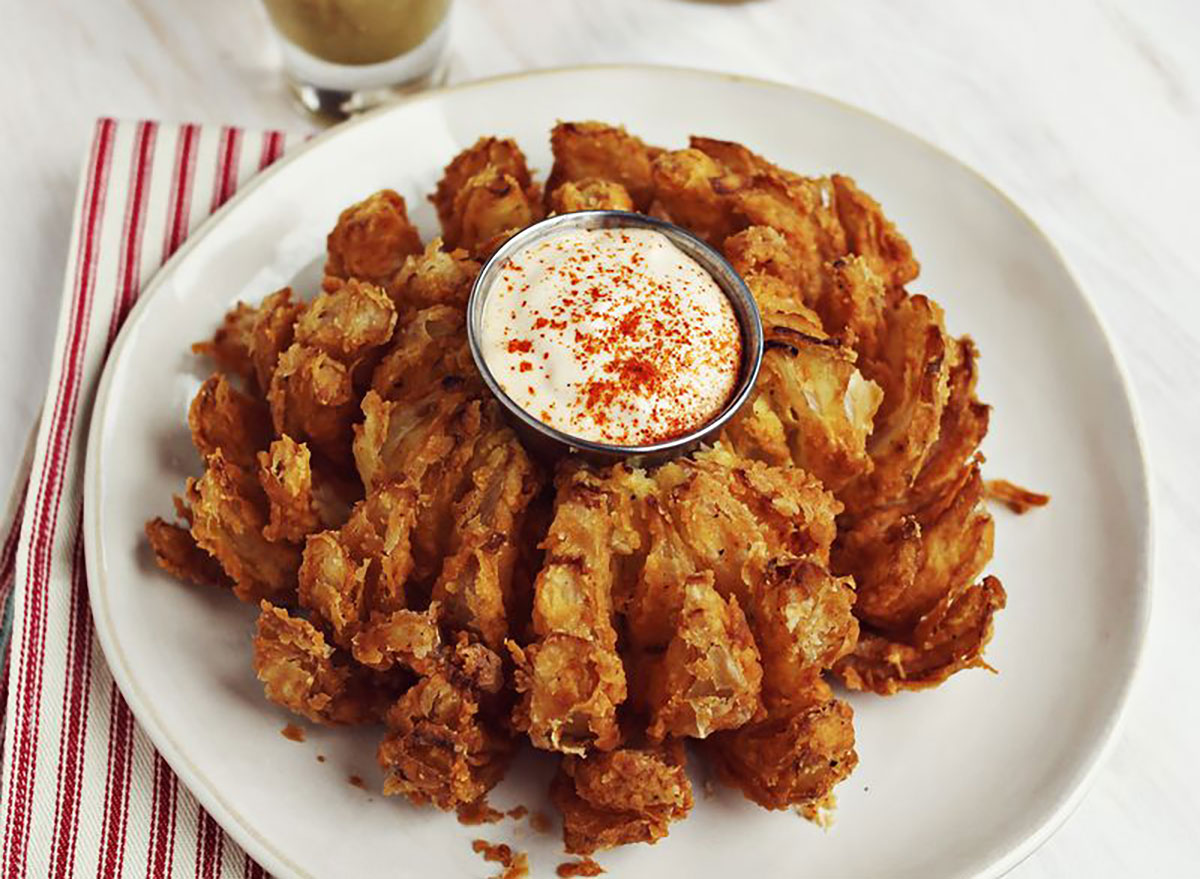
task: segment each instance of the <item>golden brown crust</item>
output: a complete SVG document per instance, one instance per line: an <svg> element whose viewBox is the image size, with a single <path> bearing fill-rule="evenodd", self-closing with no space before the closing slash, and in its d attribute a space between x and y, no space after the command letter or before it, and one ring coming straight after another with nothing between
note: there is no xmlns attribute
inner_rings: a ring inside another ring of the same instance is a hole
<svg viewBox="0 0 1200 879"><path fill-rule="evenodd" d="M188 529L156 517L145 524L145 532L159 566L174 577L201 585L231 587L232 583L217 560L200 548Z"/></svg>
<svg viewBox="0 0 1200 879"><path fill-rule="evenodd" d="M640 139L630 134L622 127L591 121L578 122L560 122L551 131L551 147L554 157L554 163L546 184L547 191L553 192L565 183L593 179L613 182L624 189L637 209L644 210L649 206L654 190L651 167L653 152Z"/></svg>
<svg viewBox="0 0 1200 879"><path fill-rule="evenodd" d="M298 573L298 595L301 605L313 612L339 646L349 649L354 638L372 615L391 613L406 606L406 585L413 568L411 535L418 513L418 493L405 483L397 482L378 487L354 507L347 521L341 528L310 535L304 547L303 562Z"/></svg>
<svg viewBox="0 0 1200 879"><path fill-rule="evenodd" d="M471 147L458 154L445 169L436 191L431 198L437 210L446 248L462 247L473 253L485 253L496 237L517 230L540 216L540 190L532 181L522 152L511 139L482 138Z"/></svg>
<svg viewBox="0 0 1200 879"><path fill-rule="evenodd" d="M591 210L607 210L634 211L634 202L626 188L620 183L595 177L587 177L564 182L547 195L547 211L558 214Z"/></svg>
<svg viewBox="0 0 1200 879"><path fill-rule="evenodd" d="M385 287L395 304L402 321L415 310L438 306L449 306L465 309L472 285L480 269L480 264L471 258L465 249L445 250L441 239L434 239L422 253L409 256L398 271L387 282Z"/></svg>
<svg viewBox="0 0 1200 879"><path fill-rule="evenodd" d="M589 748L610 749L620 740L615 710L627 697L624 669L616 650L612 590L622 554L630 551L629 539L635 539L620 500L587 468L568 468L558 476L554 518L544 542L545 559L536 579L532 628L538 639L524 649L509 645L517 666L516 687L522 698L513 721L539 748L582 754Z"/></svg>
<svg viewBox="0 0 1200 879"><path fill-rule="evenodd" d="M853 712L847 704L832 697L819 679L810 689L808 702L797 701L773 710L765 720L750 723L738 729L720 733L705 741L705 751L722 781L741 790L747 798L766 809L821 808L828 803L832 789L852 772L858 761L854 749Z"/></svg>
<svg viewBox="0 0 1200 879"><path fill-rule="evenodd" d="M313 497L312 484L311 457L308 448L285 435L272 443L268 451L258 453L259 480L269 503L269 521L262 532L265 538L274 542L284 540L296 543L302 542L307 535L319 530L321 522Z"/></svg>
<svg viewBox="0 0 1200 879"><path fill-rule="evenodd" d="M269 700L314 722L329 725L361 724L375 721L378 716L378 704L356 679L353 669L337 662L333 648L327 644L321 632L304 619L290 615L287 611L263 600L254 641L254 667Z"/></svg>
<svg viewBox="0 0 1200 879"><path fill-rule="evenodd" d="M651 741L660 741L667 737L703 739L714 731L740 727L760 712L762 670L758 650L745 616L733 595L724 600L713 586L711 573L691 575L682 585L682 599L676 617L674 634L661 656L642 657L638 663L646 680L640 700L649 717L647 735Z"/></svg>
<svg viewBox="0 0 1200 879"><path fill-rule="evenodd" d="M613 751L596 753L585 758L565 756L551 786L550 797L563 816L564 845L567 852L581 855L636 842L653 843L667 835L669 823L685 818L693 806L691 786L685 771L685 753L681 741L676 740L641 748L625 747Z"/></svg>
<svg viewBox="0 0 1200 879"><path fill-rule="evenodd" d="M831 177L833 203L840 226L844 230L848 252L864 257L874 273L883 279L890 288L898 291L916 278L919 273L919 266L906 239L900 234L893 223L884 216L880 204L861 190L852 178L836 174Z"/></svg>
<svg viewBox="0 0 1200 879"><path fill-rule="evenodd" d="M418 232L408 218L405 199L392 190L384 189L345 209L340 215L335 227L328 235L325 274L337 278L355 278L374 283L383 283L399 269L407 256L421 252L422 246Z"/></svg>
<svg viewBox="0 0 1200 879"><path fill-rule="evenodd" d="M187 502L192 514L191 533L197 545L215 558L234 583L234 593L244 601L257 601L264 598L279 602L288 602L294 598L300 558L299 549L292 544L269 542L263 535L269 516L267 500L256 478L248 471L224 457L222 451L218 450L207 457L205 474L198 479L189 479L187 486Z"/></svg>
<svg viewBox="0 0 1200 879"><path fill-rule="evenodd" d="M188 421L194 446L203 457L221 451L227 459L243 467L254 467L257 462L257 453L270 442L271 426L267 411L260 401L235 389L223 374L214 374L201 385L189 408Z"/></svg>
<svg viewBox="0 0 1200 879"><path fill-rule="evenodd" d="M508 618L516 600L512 593L514 569L518 554L517 541L527 507L541 488L541 473L511 431L494 431L483 437L467 467L471 482L464 493L455 503L451 514L455 523L453 537L431 596L441 605L442 616L454 629L472 632L495 651L501 649L509 629Z"/></svg>
<svg viewBox="0 0 1200 879"><path fill-rule="evenodd" d="M193 353L209 356L221 371L237 375L248 382L256 379L252 350L254 325L258 315L258 310L239 301L227 312L212 339L192 344Z"/></svg>

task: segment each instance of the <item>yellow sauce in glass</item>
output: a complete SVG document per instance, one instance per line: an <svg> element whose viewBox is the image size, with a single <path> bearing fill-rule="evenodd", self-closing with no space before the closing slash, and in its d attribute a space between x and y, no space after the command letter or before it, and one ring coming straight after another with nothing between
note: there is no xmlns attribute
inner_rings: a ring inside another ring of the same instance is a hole
<svg viewBox="0 0 1200 879"><path fill-rule="evenodd" d="M448 12L450 0L263 0L271 20L283 37L314 56L330 62L349 65L366 65L390 60L416 48L437 28Z"/></svg>

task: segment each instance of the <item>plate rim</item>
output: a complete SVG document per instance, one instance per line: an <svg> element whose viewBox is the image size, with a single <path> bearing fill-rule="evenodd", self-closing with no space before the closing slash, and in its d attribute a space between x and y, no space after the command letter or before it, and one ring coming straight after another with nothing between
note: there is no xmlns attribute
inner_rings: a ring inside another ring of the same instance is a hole
<svg viewBox="0 0 1200 879"><path fill-rule="evenodd" d="M213 229L273 176L308 153L377 118L461 91L486 89L502 82L593 72L633 73L654 76L664 73L772 88L821 102L888 127L916 141L987 187L1024 223L1062 268L1079 303L1091 318L1114 366L1134 439L1138 496L1131 499L1139 507L1141 528L1137 534L1136 591L1140 613L1132 623L1131 655L1114 709L1091 747L1077 780L1057 793L1056 801L1037 826L973 874L973 879L997 879L1024 861L1054 835L1081 804L1116 745L1128 714L1132 693L1142 679L1154 601L1155 520L1153 483L1144 423L1125 360L1095 302L1065 254L1016 199L966 161L905 126L842 99L807 87L742 74L683 66L634 63L603 63L559 66L512 72L431 89L387 104L328 129L295 146L265 170L256 174L213 214L207 216L146 283L109 351L91 408L83 480L83 532L89 603L95 623L95 632L111 674L140 727L163 758L197 800L243 850L274 876L311 879L312 873L292 861L254 830L178 747L147 699L143 699L109 621L110 609L100 594L107 593L103 545L99 539L102 427L112 393L115 374L149 302L177 268Z"/></svg>

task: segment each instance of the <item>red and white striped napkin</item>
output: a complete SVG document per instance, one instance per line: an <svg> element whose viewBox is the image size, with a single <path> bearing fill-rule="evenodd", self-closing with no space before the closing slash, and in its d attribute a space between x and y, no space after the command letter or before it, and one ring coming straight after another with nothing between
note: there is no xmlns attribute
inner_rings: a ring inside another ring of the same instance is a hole
<svg viewBox="0 0 1200 879"><path fill-rule="evenodd" d="M0 557L0 601L6 638L0 691L4 732L0 800L0 877L259 877L265 872L234 844L182 786L137 725L111 678L93 631L88 603L81 523L86 434L95 391L114 338L144 284L206 216L221 206L242 184L276 160L297 138L278 132L100 119L79 190L49 387L33 451L22 473Z"/></svg>

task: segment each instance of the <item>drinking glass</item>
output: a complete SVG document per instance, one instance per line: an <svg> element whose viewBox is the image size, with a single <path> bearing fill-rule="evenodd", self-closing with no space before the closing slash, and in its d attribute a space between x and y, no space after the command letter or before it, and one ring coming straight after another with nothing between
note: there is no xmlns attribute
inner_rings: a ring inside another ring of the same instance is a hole
<svg viewBox="0 0 1200 879"><path fill-rule="evenodd" d="M261 0L281 44L285 74L292 92L304 109L325 120L337 120L369 108L395 96L439 84L444 78L444 58L448 35L451 0Z"/></svg>

